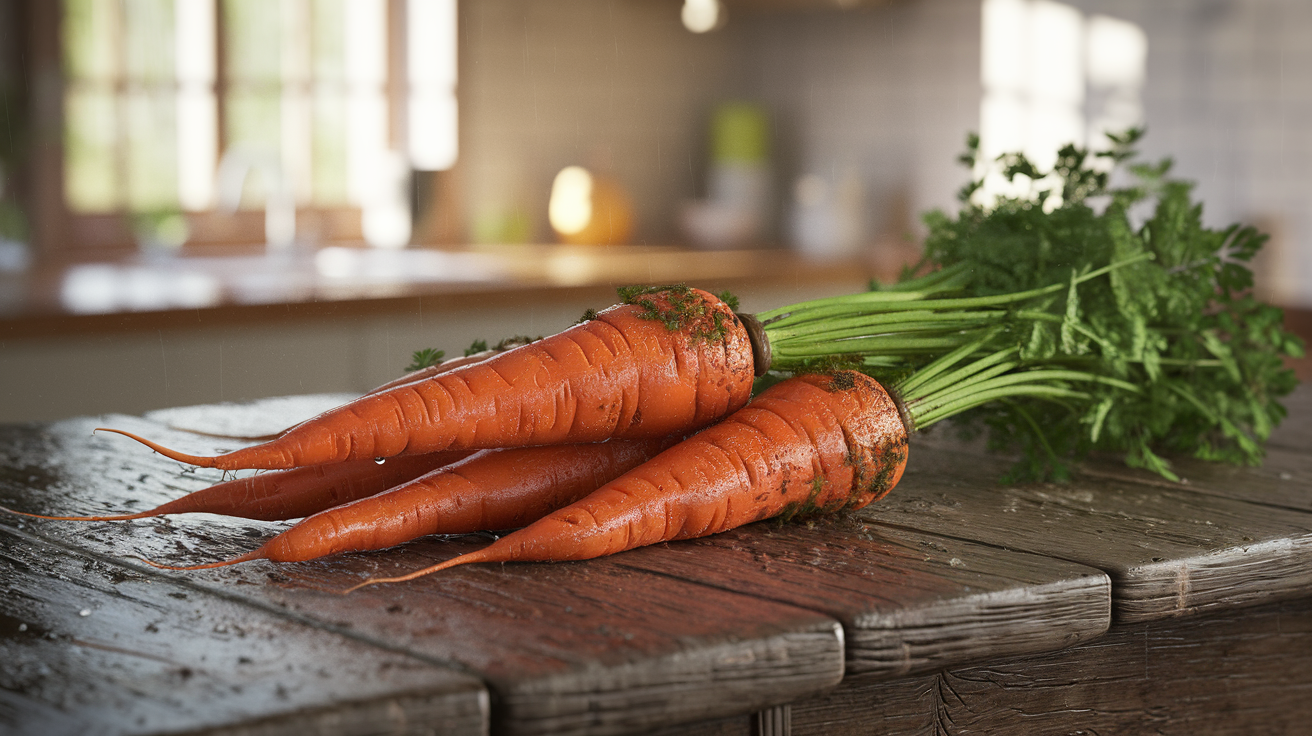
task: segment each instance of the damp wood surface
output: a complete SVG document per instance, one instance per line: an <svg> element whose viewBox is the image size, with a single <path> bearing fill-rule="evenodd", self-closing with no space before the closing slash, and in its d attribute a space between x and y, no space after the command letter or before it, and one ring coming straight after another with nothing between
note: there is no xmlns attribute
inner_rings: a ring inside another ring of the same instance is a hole
<svg viewBox="0 0 1312 736"><path fill-rule="evenodd" d="M133 560L137 556L183 564L226 558L255 546L287 524L243 521L196 515L121 523L0 519L26 535L88 552L142 576L185 585L317 628L477 677L492 690L493 733L624 733L761 709L833 687L843 678L842 630L837 621L823 613L619 566L612 560L568 564L471 566L404 584L372 587L344 596L337 592L365 579L413 570L486 544L489 538L429 539L384 552L285 565L261 562L198 572L160 572ZM0 504L41 513L94 513L110 508L143 508L217 480L215 474L192 470L90 430L104 423L159 435L179 444L214 445L214 438L189 437L143 418L114 417L72 420L42 427L7 427L0 431Z"/></svg>
<svg viewBox="0 0 1312 736"><path fill-rule="evenodd" d="M849 681L831 692L790 706L792 736L941 736L973 734L1166 734L1184 736L1247 736L1251 734L1306 734L1312 713L1312 598L1242 609L1217 610L1195 616L1142 622L1113 628L1106 636L1059 651L890 681ZM744 718L736 724L745 736L751 726Z"/></svg>
<svg viewBox="0 0 1312 736"><path fill-rule="evenodd" d="M386 651L150 575L16 531L0 528L0 574L4 574L0 613L0 732L22 734L161 733L242 726L234 732L257 734L334 732L339 733L425 733L413 724L426 723L446 734L484 734L490 710L486 690L478 679L401 653Z"/></svg>
<svg viewBox="0 0 1312 736"><path fill-rule="evenodd" d="M1281 652L1298 653L1307 642L1277 628L1303 619L1312 584L1312 483L1300 449L1312 396L1300 389L1266 467L1187 466L1186 485L1162 481L1092 462L1067 485L1000 486L1008 462L936 434L913 442L907 476L888 498L858 513L806 524L766 522L707 539L667 544L582 563L471 565L406 583L336 593L368 577L412 571L488 543L488 535L429 538L392 550L293 564L258 562L198 572L165 572L146 567L138 556L184 565L227 558L256 546L288 525L195 515L129 522L59 522L0 517L3 647L0 722L18 733L46 733L41 724L62 724L69 733L183 670L192 675L123 711L154 726L109 728L103 732L261 733L302 726L315 733L348 733L365 721L390 724L380 732L443 730L443 717L479 733L637 734L844 733L835 723L909 733L1013 731L1001 705L969 729L941 730L943 682L985 700L989 679L963 686L947 674L1035 666L1039 693L1059 661L1083 668L1090 654L1131 646L1128 631L1167 642L1183 637L1201 653L1209 636L1231 636L1230 650L1276 667ZM90 432L102 424L135 431L193 453L233 449L243 443L182 430L262 435L294 423L340 398L321 396L0 427L0 504L41 514L90 514L144 509L218 481L221 473L179 465L117 437ZM343 691L307 668L275 681L270 670L243 682L241 668L272 661L285 645L343 663L344 679L385 663L396 675ZM220 630L236 620L278 643L261 654L214 659L212 650L239 652L252 636L230 644ZM43 665L67 676L64 695L24 684ZM99 617L63 603L78 595L121 613ZM1197 676L1199 697L1216 704L1222 679ZM1286 691L1312 679L1295 666ZM1240 629L1251 615L1257 642L1246 643ZM150 615L171 622L159 632L144 631ZM1200 654L1171 666L1213 666ZM207 697L204 709L182 696L193 691ZM864 693L885 687L877 707ZM74 642L112 642L113 651ZM1054 714L1048 731L1067 728ZM206 668L188 663L205 654Z"/></svg>
<svg viewBox="0 0 1312 736"><path fill-rule="evenodd" d="M1010 467L1008 459L984 454L977 445L958 446L941 436L913 445L907 472L895 493L859 513L868 523L906 528L1072 561L1104 571L1111 577L1113 621L1131 622L1312 595L1312 509L1304 510L1312 485L1301 453L1273 446L1271 467L1232 469L1215 465L1179 464L1198 471L1198 480L1180 484L1129 472L1102 460L1091 472L1077 472L1069 483L1004 486L995 481ZM1288 401L1292 415L1301 417L1312 410L1312 393L1302 388ZM1264 495L1259 490L1273 482L1290 486L1284 493Z"/></svg>

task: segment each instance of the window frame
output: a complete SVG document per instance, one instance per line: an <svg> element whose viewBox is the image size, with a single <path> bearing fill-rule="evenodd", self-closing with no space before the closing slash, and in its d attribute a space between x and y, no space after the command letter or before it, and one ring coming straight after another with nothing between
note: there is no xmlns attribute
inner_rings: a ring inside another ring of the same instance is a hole
<svg viewBox="0 0 1312 736"><path fill-rule="evenodd" d="M69 261L125 258L141 251L131 223L131 213L125 208L109 213L78 213L69 208L65 188L65 94L69 84L64 72L61 38L64 4L58 0L26 0L30 75L34 93L32 115L35 132L31 161L31 233L36 255L43 261ZM264 209L243 209L230 214L214 209L184 212L191 234L180 253L210 255L259 253L264 249ZM406 0L386 0L386 76L383 91L388 114L388 145L394 150L405 150L408 103L406 65ZM458 166L443 172L417 172L425 181L414 187L422 194L432 192L432 201L418 201L411 243L456 243L460 229L450 224L463 218L444 217L440 228L423 223L425 212L436 207L446 210L460 198L453 188L459 179ZM296 206L298 238L305 234L315 245L363 243L360 206L335 206ZM216 0L215 85L218 142L216 158L223 155L228 82L225 60L223 2Z"/></svg>

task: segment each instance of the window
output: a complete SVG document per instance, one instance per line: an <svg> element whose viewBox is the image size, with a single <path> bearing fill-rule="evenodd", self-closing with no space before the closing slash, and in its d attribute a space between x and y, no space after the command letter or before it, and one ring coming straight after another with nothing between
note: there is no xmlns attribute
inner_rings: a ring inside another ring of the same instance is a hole
<svg viewBox="0 0 1312 736"><path fill-rule="evenodd" d="M364 238L379 245L402 245L410 238L410 173L449 169L456 159L456 0L63 0L60 36L64 77L63 206L72 218L104 223L104 216L131 217L137 233L195 242L260 241L257 224L264 209L285 208L300 233L322 240ZM264 233L274 242L272 221Z"/></svg>

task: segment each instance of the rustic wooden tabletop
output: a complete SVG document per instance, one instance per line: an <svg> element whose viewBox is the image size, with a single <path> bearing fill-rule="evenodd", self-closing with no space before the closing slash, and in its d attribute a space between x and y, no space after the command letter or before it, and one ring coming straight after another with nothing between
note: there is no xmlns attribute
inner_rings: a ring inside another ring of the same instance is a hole
<svg viewBox="0 0 1312 736"><path fill-rule="evenodd" d="M200 515L125 522L57 522L0 515L0 731L22 734L143 733L763 734L886 733L1252 732L1300 732L1312 709L1312 421L1312 391L1300 389L1261 469L1179 462L1187 483L1172 483L1107 462L1091 462L1071 484L1004 487L996 484L1007 462L936 434L916 439L906 477L890 497L858 514L806 524L762 523L712 538L662 545L585 563L472 565L406 583L335 593L369 576L410 571L487 543L484 537L429 538L392 550L296 564L253 563L202 572L166 572L146 566L139 557L182 563L212 561L248 550L286 525ZM215 482L218 473L185 467L91 428L106 424L149 435L184 450L209 453L235 444L185 430L258 434L278 429L343 397L313 396L0 428L0 505L42 514L90 514L148 507Z"/></svg>

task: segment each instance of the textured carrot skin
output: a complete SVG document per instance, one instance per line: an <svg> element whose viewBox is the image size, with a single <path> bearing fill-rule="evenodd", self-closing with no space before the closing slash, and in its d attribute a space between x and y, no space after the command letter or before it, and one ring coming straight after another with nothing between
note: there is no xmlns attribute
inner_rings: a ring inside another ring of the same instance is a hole
<svg viewBox="0 0 1312 736"><path fill-rule="evenodd" d="M732 416L675 446L577 502L552 513L482 549L400 578L370 581L364 584L403 580L461 564L476 562L579 560L593 558L656 543L710 535L767 518L859 508L886 495L901 478L907 458L907 434L895 402L877 382L859 373L841 372L832 376L804 375L776 384Z"/></svg>
<svg viewBox="0 0 1312 736"><path fill-rule="evenodd" d="M451 534L521 527L579 499L628 470L649 459L674 442L673 438L653 440L619 440L603 443L485 450L380 494L320 512L298 523L242 559L267 559L280 562L307 560L341 552L386 549L430 534Z"/></svg>
<svg viewBox="0 0 1312 736"><path fill-rule="evenodd" d="M154 514L204 512L258 520L274 521L306 517L336 506L372 496L468 456L471 451L447 451L387 459L383 464L368 460L312 466L272 472L226 482L200 490L157 508Z"/></svg>
<svg viewBox="0 0 1312 736"><path fill-rule="evenodd" d="M689 432L719 419L747 403L753 380L752 348L746 331L727 305L705 291L694 290L702 314L672 331L662 322L642 317L642 307L621 304L565 331L468 366L362 398L299 424L274 440L214 458L178 453L129 434L165 455L186 463L226 469L280 468L456 449L475 449L662 437ZM718 320L728 329L718 338L691 337ZM658 305L667 303L665 295L651 296Z"/></svg>

